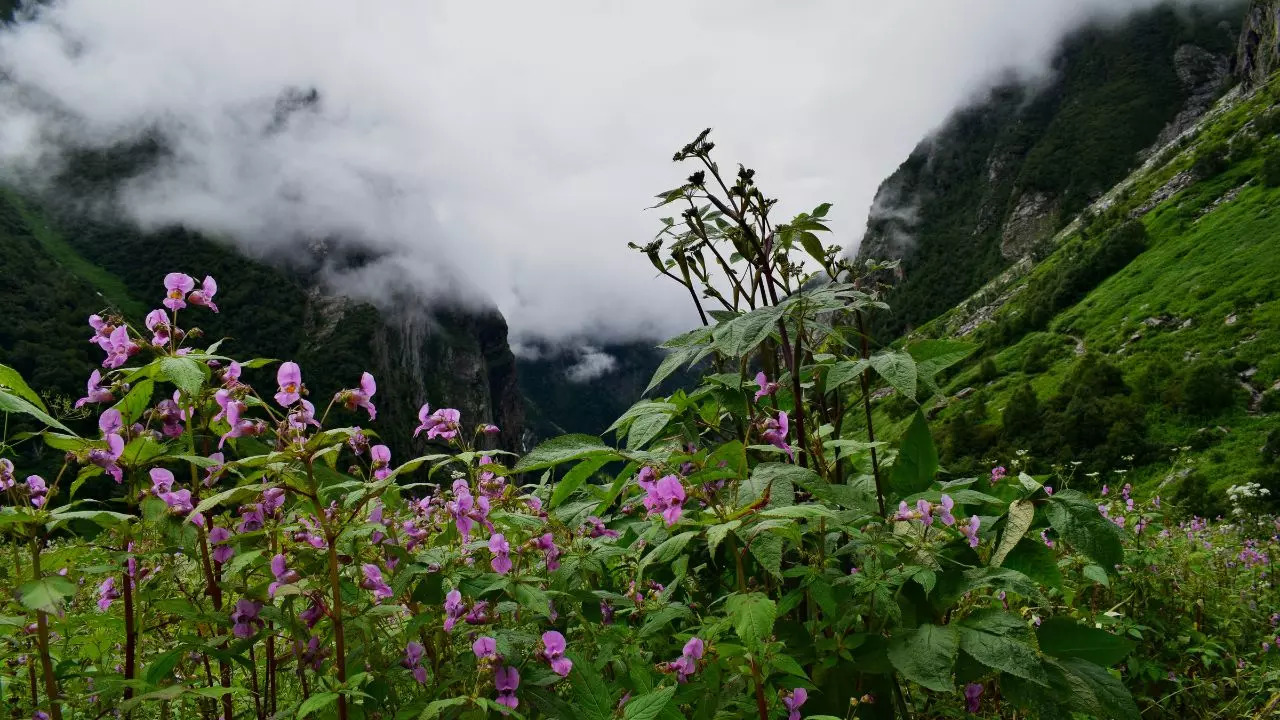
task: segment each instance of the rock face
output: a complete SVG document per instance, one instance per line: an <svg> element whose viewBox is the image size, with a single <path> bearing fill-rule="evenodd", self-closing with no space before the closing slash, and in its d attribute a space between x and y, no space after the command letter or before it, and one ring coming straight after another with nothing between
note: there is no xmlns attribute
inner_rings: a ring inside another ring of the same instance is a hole
<svg viewBox="0 0 1280 720"><path fill-rule="evenodd" d="M1213 105L1228 83L1243 0L1235 4L1198 5L1185 13L1167 4L1131 16L1122 23L1085 26L1066 38L1054 57L1052 78L1032 85L1013 77L958 111L918 146L878 190L858 252L859 257L900 259L903 276L886 299L895 311L879 332L901 333L950 309L1022 260L1042 257L1065 226L1158 148L1187 129ZM1277 0L1251 12L1254 25L1269 17L1274 39Z"/></svg>
<svg viewBox="0 0 1280 720"><path fill-rule="evenodd" d="M1253 0L1242 25L1236 60L1236 73L1241 82L1251 87L1261 85L1272 72L1280 66L1280 0Z"/></svg>

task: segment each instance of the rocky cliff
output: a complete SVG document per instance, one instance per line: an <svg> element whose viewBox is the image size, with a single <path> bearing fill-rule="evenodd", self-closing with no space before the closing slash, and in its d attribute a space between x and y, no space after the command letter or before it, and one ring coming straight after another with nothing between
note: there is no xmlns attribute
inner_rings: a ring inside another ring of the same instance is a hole
<svg viewBox="0 0 1280 720"><path fill-rule="evenodd" d="M1244 3L1188 8L1163 6L1132 16L1119 25L1090 25L1068 35L1055 55L1050 76L1039 83L1003 82L957 113L917 147L898 170L883 183L873 204L859 256L902 258L903 276L889 299L896 316L883 331L896 332L920 324L953 306L1019 260L1046 252L1049 241L1073 217L1141 162L1152 148L1175 136L1201 116L1227 86Z"/></svg>
<svg viewBox="0 0 1280 720"><path fill-rule="evenodd" d="M1253 0L1243 22L1237 52L1236 72L1241 81L1248 86L1260 85L1280 64L1280 0Z"/></svg>

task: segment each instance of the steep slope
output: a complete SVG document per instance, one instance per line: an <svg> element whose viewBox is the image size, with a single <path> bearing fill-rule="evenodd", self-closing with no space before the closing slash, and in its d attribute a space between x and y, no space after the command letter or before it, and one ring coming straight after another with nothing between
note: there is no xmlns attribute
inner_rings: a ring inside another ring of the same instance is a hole
<svg viewBox="0 0 1280 720"><path fill-rule="evenodd" d="M200 326L208 336L230 338L225 348L239 356L297 360L302 365L315 402L322 407L337 389L353 386L365 369L379 379L377 430L394 450L406 454L420 404L459 408L468 422L493 422L501 428L500 445L516 449L522 442L523 410L518 389L514 356L507 345L505 320L496 312L430 308L420 299L406 296L392 313L346 297L329 295L305 272L291 271L249 259L226 245L180 228L145 235L129 225L100 221L82 213L49 211L9 190L0 195L0 230L5 250L0 256L5 276L16 279L0 288L0 305L7 320L0 332L0 363L15 365L37 385L71 399L82 394L84 379L101 358L77 341L87 336L86 316L107 306L120 309L135 323L156 303L163 274L176 270L219 278L221 315L201 315Z"/></svg>
<svg viewBox="0 0 1280 720"><path fill-rule="evenodd" d="M879 189L858 254L864 257L901 257L903 277L889 297L895 313L885 329L892 334L921 324L959 302L1019 259L1042 253L1044 244L1064 223L1126 175L1152 145L1170 139L1207 108L1224 87L1237 37L1232 28L1244 13L1243 3L1185 9L1162 7L1134 15L1118 26L1096 25L1084 27L1065 39L1055 58L1052 77L1045 83L1008 82L992 90L985 98L958 112L919 147Z"/></svg>
<svg viewBox="0 0 1280 720"><path fill-rule="evenodd" d="M1204 514L1227 511L1226 487L1254 481L1280 497L1280 218L1275 208L1280 201L1280 78L1273 76L1260 85L1255 78L1228 93L1211 111L1094 203L1052 239L1039 262L1029 258L1007 269L966 301L915 330L914 336L975 339L983 349L948 382L949 399L932 410L941 418L944 461L954 471L974 471L1015 458L1020 450L1036 470L1062 473L1062 482L1083 486L1135 482L1149 491L1183 498L1192 510ZM889 401L879 411L892 419L897 408Z"/></svg>

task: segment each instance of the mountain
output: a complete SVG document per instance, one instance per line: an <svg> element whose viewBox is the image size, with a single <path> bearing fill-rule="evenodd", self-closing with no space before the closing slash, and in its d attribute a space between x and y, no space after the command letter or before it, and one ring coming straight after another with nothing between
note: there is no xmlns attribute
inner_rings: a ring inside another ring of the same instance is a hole
<svg viewBox="0 0 1280 720"><path fill-rule="evenodd" d="M459 408L467 422L492 422L502 429L498 442L505 448L521 448L524 422L514 357L507 343L506 323L498 312L431 306L408 294L391 311L328 291L309 270L250 258L225 243L179 227L145 234L129 224L118 223L6 189L0 195L0 271L8 280L0 285L0 303L7 320L0 329L0 362L18 368L34 386L70 400L83 394L85 379L102 358L88 342L87 316L110 306L136 324L160 299L164 274L174 271L218 278L220 314L200 313L197 323L207 336L229 338L222 348L240 358L263 357L298 361L315 403L322 409L334 392L354 385L366 369L377 377L379 417L373 427L400 456L422 449L421 442L409 443L421 404ZM273 386L272 370L257 371L263 386ZM64 202L86 197L64 189L58 196ZM82 167L76 179L83 184L94 176Z"/></svg>
<svg viewBox="0 0 1280 720"><path fill-rule="evenodd" d="M1201 114L1226 87L1244 5L1240 4L1182 7L1163 6L1131 16L1119 25L1096 23L1079 29L1064 40L1054 57L1048 79L1005 81L953 116L919 146L879 188L859 250L860 257L901 258L902 279L888 297L895 311L885 330L894 333L913 327L948 309L1019 260L1037 255L1060 227Z"/></svg>
<svg viewBox="0 0 1280 720"><path fill-rule="evenodd" d="M874 216L864 253L886 249L893 230L915 232L905 254L906 280L887 293L909 330L890 339L946 338L976 342L979 351L945 380L942 398L927 409L937 418L944 465L955 473L976 472L1015 460L1083 488L1132 482L1148 491L1185 498L1201 515L1229 511L1225 489L1253 481L1280 497L1280 256L1280 79L1261 72L1276 40L1260 31L1262 18L1274 22L1277 3L1269 1L1238 8L1242 35L1229 43L1216 37L1221 16L1208 10L1185 16L1163 8L1134 18L1118 28L1092 28L1067 40L1067 49L1093 37L1071 63L1109 65L1113 45L1124 37L1164 51L1163 69L1153 55L1141 65L1122 64L1129 74L1108 73L1101 86L1077 88L1058 104L1076 107L1077 129L1028 120L1038 96L1030 89L1002 88L987 101L958 114L918 150L884 186L915 192L914 223ZM1138 87L1165 84L1178 77L1182 109L1170 102L1138 134L1128 134L1153 95ZM1083 173L1075 153L1091 157L1089 137L1104 145L1128 137L1122 164ZM906 423L908 405L893 397L878 403L877 414L887 423ZM1050 198L1037 212L1017 212L1036 191ZM1031 165L1051 145L1060 148L1058 165ZM1122 78L1135 94L1100 93ZM1186 103L1195 76L1206 100ZM1069 63L1059 67L1060 77L1082 77ZM1186 62L1196 55L1205 73L1191 73ZM1083 108L1070 97L1091 97L1101 104ZM1007 152L1016 136L1022 157ZM1200 36L1196 51L1183 40ZM957 224L949 231L940 224L949 217ZM1227 45L1241 53L1223 58ZM939 275L945 259L953 273Z"/></svg>

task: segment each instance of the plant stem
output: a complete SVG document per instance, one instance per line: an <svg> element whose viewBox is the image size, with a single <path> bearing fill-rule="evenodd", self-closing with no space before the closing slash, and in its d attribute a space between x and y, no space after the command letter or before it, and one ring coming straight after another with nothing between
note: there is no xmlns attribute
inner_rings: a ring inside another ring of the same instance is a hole
<svg viewBox="0 0 1280 720"><path fill-rule="evenodd" d="M874 425L872 414L870 392L870 368L863 370L861 378L861 385L867 430L868 442L874 445L875 441ZM881 476L879 471L878 458L875 446L870 448L873 474L876 490L879 512L882 517L886 514ZM861 355L864 360L869 359L869 341L865 328L864 317L862 311L856 311L857 325L861 340Z"/></svg>
<svg viewBox="0 0 1280 720"><path fill-rule="evenodd" d="M336 549L337 531L325 518L324 511L319 499L319 491L317 486L311 461L307 459L306 463L309 486L312 496L312 502L317 516L317 520L323 527L326 539L328 568L328 576L331 592L331 619L334 627L336 651L336 669L339 683L345 685L346 679L345 654L345 637L342 617L343 609L338 561ZM338 710L339 720L347 720L347 709L345 696L340 694L338 698Z"/></svg>
<svg viewBox="0 0 1280 720"><path fill-rule="evenodd" d="M51 714L52 720L61 720L62 716L58 688L49 653L49 637L47 615L44 611L37 610L37 638L46 694ZM40 558L40 550L39 541L33 537L31 542L32 560L32 578L37 581L41 579ZM33 689L33 704L35 698Z"/></svg>

